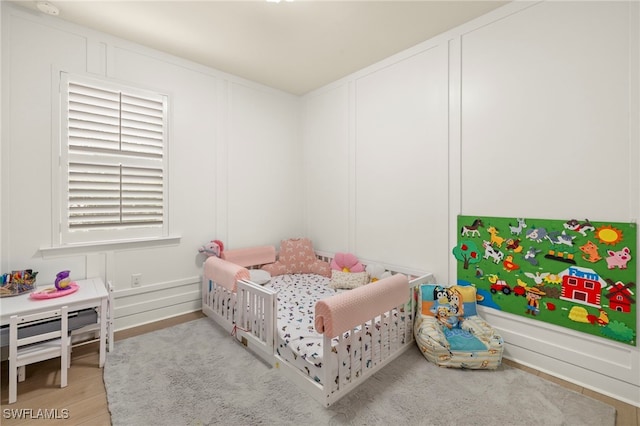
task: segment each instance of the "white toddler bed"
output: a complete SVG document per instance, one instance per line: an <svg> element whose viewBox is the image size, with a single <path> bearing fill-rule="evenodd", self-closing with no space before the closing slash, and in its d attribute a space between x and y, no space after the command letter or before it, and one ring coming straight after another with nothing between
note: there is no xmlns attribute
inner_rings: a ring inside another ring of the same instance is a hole
<svg viewBox="0 0 640 426"><path fill-rule="evenodd" d="M385 266L392 276L354 289L337 293L329 287L329 278L314 274L291 274L274 276L269 284L263 286L250 282L248 266L260 267L261 263L241 266L222 259L210 258L205 262L203 281L203 312L234 335L237 339L324 405L329 406L363 382L414 344L413 323L416 310L416 289L420 284L436 282L433 275L412 273L400 268ZM323 261L331 262L332 256L328 254L317 254Z"/></svg>

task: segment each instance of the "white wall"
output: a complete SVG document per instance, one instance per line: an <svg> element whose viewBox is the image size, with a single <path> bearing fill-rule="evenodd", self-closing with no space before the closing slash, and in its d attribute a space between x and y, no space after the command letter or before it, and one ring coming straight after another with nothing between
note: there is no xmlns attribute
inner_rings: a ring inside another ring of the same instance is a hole
<svg viewBox="0 0 640 426"><path fill-rule="evenodd" d="M349 250L365 258L434 272L442 282L455 282L456 261L450 253L457 238L457 214L568 219L574 217L596 220L633 221L639 216L640 179L638 175L640 74L638 64L640 11L636 2L553 2L533 4L516 2L305 96L304 150L307 190L307 230L320 250ZM505 356L636 405L640 405L640 354L637 348L487 309L482 314L503 333L507 344Z"/></svg>
<svg viewBox="0 0 640 426"><path fill-rule="evenodd" d="M53 281L57 271L70 268L74 280L97 275L114 282L116 290L116 328L120 329L199 309L202 255L197 252L199 246L212 239L222 239L229 248L258 244L277 244L288 232L301 233L304 225L299 210L301 187L301 170L290 165L299 155L299 98L177 58L7 3L2 1L2 143L0 151L1 165L1 270L32 268L39 271L38 281L42 284ZM179 238L164 242L82 248L77 250L39 250L51 246L55 235L51 180L56 159L53 148L56 144L58 122L52 106L58 99L55 70L88 74L168 94L170 99L169 132L169 214L170 234ZM130 288L133 273L142 273L142 288Z"/></svg>
<svg viewBox="0 0 640 426"><path fill-rule="evenodd" d="M306 118L304 132L305 166L307 173L307 233L317 247L329 251L350 251L364 258L421 270L436 271L439 266L445 271L448 255L437 248L448 243L448 228L439 224L447 221L447 205L448 187L438 182L439 166L447 164L447 47L437 46L382 67L374 72L362 74L305 97ZM415 155L427 151L428 155Z"/></svg>

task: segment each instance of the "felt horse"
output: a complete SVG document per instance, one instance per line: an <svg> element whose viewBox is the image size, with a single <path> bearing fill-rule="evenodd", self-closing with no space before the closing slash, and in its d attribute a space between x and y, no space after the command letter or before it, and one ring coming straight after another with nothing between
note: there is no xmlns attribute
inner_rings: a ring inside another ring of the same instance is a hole
<svg viewBox="0 0 640 426"><path fill-rule="evenodd" d="M484 227L484 225L481 219L475 219L472 224L473 225L463 225L461 229L461 236L480 236L480 233L478 229L480 227Z"/></svg>

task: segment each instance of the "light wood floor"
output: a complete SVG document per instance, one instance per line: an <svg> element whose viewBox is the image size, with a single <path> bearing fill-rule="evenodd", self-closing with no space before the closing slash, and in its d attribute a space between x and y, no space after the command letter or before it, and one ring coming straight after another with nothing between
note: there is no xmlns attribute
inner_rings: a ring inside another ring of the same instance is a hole
<svg viewBox="0 0 640 426"><path fill-rule="evenodd" d="M28 366L26 380L18 385L18 401L14 404L8 405L7 361L2 363L1 397L2 411L0 415L0 425L57 425L55 424L98 426L111 424L102 374L102 369L98 368L98 351L97 344L90 344L74 349L72 356L72 366L68 373L68 387L59 389L59 360L46 361ZM504 360L505 364L511 365L580 393L614 406L617 411L616 426L640 426L640 409L529 368ZM115 336L116 341L203 317L200 311L151 324L117 332ZM11 419L11 413L30 413L32 417L38 416L38 409L46 409L48 414L57 415L58 419L45 420L34 418Z"/></svg>

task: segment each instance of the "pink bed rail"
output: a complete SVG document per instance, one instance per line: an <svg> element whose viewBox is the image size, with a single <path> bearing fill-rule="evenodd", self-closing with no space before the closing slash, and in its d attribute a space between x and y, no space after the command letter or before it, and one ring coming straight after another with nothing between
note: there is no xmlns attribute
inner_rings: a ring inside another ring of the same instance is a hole
<svg viewBox="0 0 640 426"><path fill-rule="evenodd" d="M261 246L257 247L253 247L245 248L223 251L221 258L238 265L249 268L263 265L275 262L276 258L276 250L274 246Z"/></svg>
<svg viewBox="0 0 640 426"><path fill-rule="evenodd" d="M210 257L205 261L204 270L204 276L214 280L218 284L235 293L237 286L237 282L244 279L248 280L250 277L249 272L245 267L214 257Z"/></svg>
<svg viewBox="0 0 640 426"><path fill-rule="evenodd" d="M326 333L330 336L335 336L367 321L379 314L390 310L409 300L409 280L404 274L396 274L380 281L329 297L318 301L315 307L315 328L318 333Z"/></svg>
<svg viewBox="0 0 640 426"><path fill-rule="evenodd" d="M248 346L268 362L273 362L274 352L274 343L276 292L251 282L248 269L230 261L214 257L210 257L205 261L203 277L202 296L203 303L202 308L204 314L211 318L228 331L244 345ZM260 259L265 259L263 254Z"/></svg>

